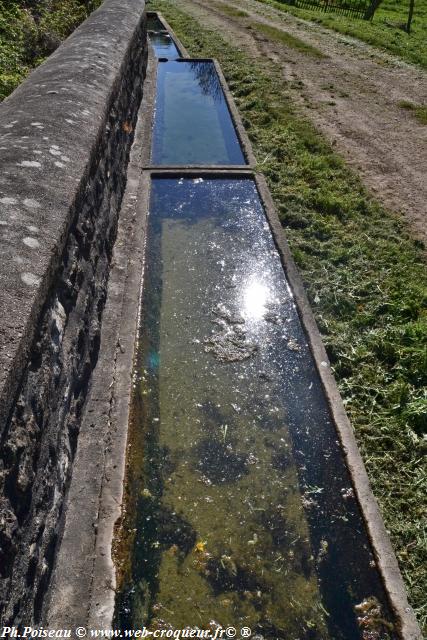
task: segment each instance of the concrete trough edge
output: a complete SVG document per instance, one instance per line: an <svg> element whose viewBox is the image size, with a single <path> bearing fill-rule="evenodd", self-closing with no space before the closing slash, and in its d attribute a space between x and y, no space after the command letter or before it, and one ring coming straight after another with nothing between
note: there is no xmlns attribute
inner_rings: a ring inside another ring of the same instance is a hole
<svg viewBox="0 0 427 640"><path fill-rule="evenodd" d="M236 131L238 137L241 144L249 166L252 167L256 165L256 161L249 138L244 127L240 114L235 103L234 98L230 90L218 61L214 57L213 62L221 83L228 106Z"/></svg>
<svg viewBox="0 0 427 640"><path fill-rule="evenodd" d="M101 628L113 619L115 603L116 569L112 555L115 527L122 517L123 495L126 475L128 428L133 379L134 359L138 344L139 318L143 277L147 216L143 214L148 204L149 190L147 176L142 170L142 154L145 143L144 131L146 126L147 103L152 100L153 81L155 77L155 61L150 52L144 89L144 97L141 107L135 139L137 157L130 167L129 177L132 183L127 205L131 209L134 222L134 242L130 247L126 246L129 240L124 224L120 236L122 260L127 258L129 263L122 310L122 321L119 327L118 347L116 360L114 393L116 398L112 410L111 417L113 436L107 452L105 481L102 490L96 540L92 590L88 624L89 628ZM113 304L111 305L110 322L115 323ZM135 249L137 257L132 256Z"/></svg>
<svg viewBox="0 0 427 640"><path fill-rule="evenodd" d="M144 153L147 106L153 99L155 64L153 52L149 49L143 99L140 107L129 164L126 190L123 198L103 318L99 361L93 373L91 390L85 410L64 518L64 533L56 562L50 593L47 622L51 628L82 626L86 629L109 628L113 622L115 599L116 571L112 556L112 548L116 523L121 518L126 465L129 408L132 386L134 350L137 344L138 317L143 269L146 217L141 211L148 188L142 172L142 158Z"/></svg>

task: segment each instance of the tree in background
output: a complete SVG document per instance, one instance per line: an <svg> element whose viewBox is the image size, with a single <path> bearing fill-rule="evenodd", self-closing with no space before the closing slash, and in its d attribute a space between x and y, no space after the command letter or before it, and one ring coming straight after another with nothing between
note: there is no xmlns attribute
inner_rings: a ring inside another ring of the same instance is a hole
<svg viewBox="0 0 427 640"><path fill-rule="evenodd" d="M373 17L376 11L382 2L382 0L371 0L370 4L367 7L365 11L364 18L366 20L372 20Z"/></svg>
<svg viewBox="0 0 427 640"><path fill-rule="evenodd" d="M414 10L414 0L410 0L409 7L408 18L406 26L406 29L405 29L408 34L410 33L411 26Z"/></svg>
<svg viewBox="0 0 427 640"><path fill-rule="evenodd" d="M372 0L365 10L364 19L367 20L372 20L376 11L381 4L383 0ZM413 17L414 9L414 4L415 0L409 0L408 18L406 24L396 25L407 33L410 34L411 25Z"/></svg>
<svg viewBox="0 0 427 640"><path fill-rule="evenodd" d="M0 101L8 96L21 81L27 76L29 72L51 54L68 35L96 8L100 5L102 0L0 0Z"/></svg>

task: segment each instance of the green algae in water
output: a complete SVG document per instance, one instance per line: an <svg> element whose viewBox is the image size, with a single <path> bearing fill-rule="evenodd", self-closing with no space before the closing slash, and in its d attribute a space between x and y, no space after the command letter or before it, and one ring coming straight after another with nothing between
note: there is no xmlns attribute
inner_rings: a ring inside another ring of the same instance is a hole
<svg viewBox="0 0 427 640"><path fill-rule="evenodd" d="M117 600L117 620L125 628L210 628L211 624L246 626L265 638L349 639L363 637L354 607L368 597L377 597L387 613L387 605L321 389L286 279L252 179L153 179L139 354L139 425L145 435L144 460L140 475L135 521L136 534L132 555L132 573ZM209 348L217 335L231 336L218 351ZM244 359L235 356L235 345L251 345ZM390 637L387 628L378 638Z"/></svg>

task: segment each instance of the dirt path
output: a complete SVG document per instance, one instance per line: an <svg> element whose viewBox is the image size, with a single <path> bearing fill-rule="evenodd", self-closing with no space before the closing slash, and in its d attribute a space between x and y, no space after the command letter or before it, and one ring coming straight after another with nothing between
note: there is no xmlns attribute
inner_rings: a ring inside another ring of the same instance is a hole
<svg viewBox="0 0 427 640"><path fill-rule="evenodd" d="M253 0L217 0L208 4L203 0L175 0L177 5L197 19L200 23L221 33L227 39L254 57L265 56L273 64L281 66L284 78L291 83L293 95L303 112L327 137L343 157L357 169L365 184L386 207L405 213L416 235L427 244L427 126L420 124L409 111L398 106L401 101L410 101L416 104L427 104L427 73L404 63L361 42L300 19ZM287 32L320 50L327 57L319 59L273 41L254 29L247 29L250 21L262 22ZM227 14L227 7L243 9L248 17L234 17Z"/></svg>

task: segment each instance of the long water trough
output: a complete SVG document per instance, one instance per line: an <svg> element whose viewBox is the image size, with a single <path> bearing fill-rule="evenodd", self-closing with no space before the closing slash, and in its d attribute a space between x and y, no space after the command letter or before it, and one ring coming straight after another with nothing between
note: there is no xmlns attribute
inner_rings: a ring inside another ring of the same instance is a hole
<svg viewBox="0 0 427 640"><path fill-rule="evenodd" d="M171 61L161 60L158 67L156 108L152 144L152 163L158 165L193 165L197 166L210 165L245 165L246 161L236 132L214 63L210 60L177 60Z"/></svg>
<svg viewBox="0 0 427 640"><path fill-rule="evenodd" d="M207 628L212 619L223 625L247 625L267 638L360 638L355 605L375 608L380 618L391 621L386 599L312 356L253 179L228 177L157 177L152 181L139 355L136 371L137 387L133 417L136 441L144 452L132 489L136 513L131 572L120 599L119 618L123 627L169 624L178 629L192 623ZM392 637L385 622L383 637Z"/></svg>
<svg viewBox="0 0 427 640"><path fill-rule="evenodd" d="M148 37L157 58L175 59L181 57L181 52L178 46L171 36L166 25L159 18L157 14L149 13L147 19L147 29Z"/></svg>
<svg viewBox="0 0 427 640"><path fill-rule="evenodd" d="M125 524L116 558L121 571L115 618L121 628L175 629L190 626L213 630L218 627L248 627L260 638L388 639L399 637L400 631L371 536L360 507L356 474L349 471L343 449L343 433L339 431L322 369L329 364L313 351L313 336L301 318L304 314L285 272L276 219L263 181L251 172L253 155L214 61L178 59L172 48L168 61L156 37L152 37L158 64L150 166L146 170L151 193L146 205L148 221L139 336L134 375L135 386L131 412ZM175 167L160 171L152 166Z"/></svg>
<svg viewBox="0 0 427 640"><path fill-rule="evenodd" d="M255 156L217 61L191 58L161 15L145 11L144 0L105 0L100 8L0 106L4 120L1 185L2 229L1 283L0 406L0 625L20 630L29 625L60 629L108 630L125 637L143 628L171 637L178 629L207 630L224 639L231 627L256 640L419 640L422 636L407 601L401 576L309 305L264 179L257 173Z"/></svg>

